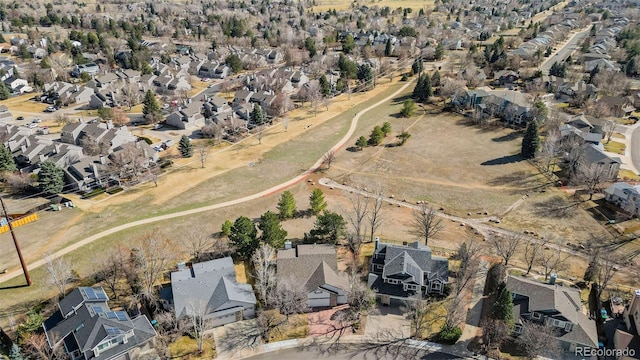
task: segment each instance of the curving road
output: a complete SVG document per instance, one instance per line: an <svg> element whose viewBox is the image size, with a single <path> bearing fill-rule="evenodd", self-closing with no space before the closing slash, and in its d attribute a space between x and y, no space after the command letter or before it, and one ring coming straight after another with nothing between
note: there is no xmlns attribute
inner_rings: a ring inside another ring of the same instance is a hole
<svg viewBox="0 0 640 360"><path fill-rule="evenodd" d="M278 192L299 182L318 169L324 163L324 155L314 163L311 167L301 174L287 181L260 192L241 198L184 211L144 219L124 224L101 232L93 235L60 250L53 254L53 258L57 258L65 255L81 247L99 239L118 232L138 226L172 219L185 216L218 209L254 200ZM347 143L357 128L358 121L363 114L395 97L403 91L415 81L415 79L408 82L399 89L387 97L364 109L359 112L353 117L349 130L327 153L336 151ZM21 268L17 269L0 276L0 283L5 282L15 277L23 275ZM46 262L43 258L29 264L27 269L32 270L45 264Z"/></svg>

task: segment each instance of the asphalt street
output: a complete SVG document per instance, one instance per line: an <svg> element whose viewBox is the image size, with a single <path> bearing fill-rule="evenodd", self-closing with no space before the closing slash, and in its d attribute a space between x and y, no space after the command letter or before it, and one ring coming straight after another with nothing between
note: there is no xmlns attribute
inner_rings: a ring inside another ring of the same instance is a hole
<svg viewBox="0 0 640 360"><path fill-rule="evenodd" d="M589 29L587 29L575 34L562 48L549 58L541 65L540 69L545 76L549 71L554 62L558 62L560 63L570 56L572 53L580 48L580 45L585 38L589 36Z"/></svg>

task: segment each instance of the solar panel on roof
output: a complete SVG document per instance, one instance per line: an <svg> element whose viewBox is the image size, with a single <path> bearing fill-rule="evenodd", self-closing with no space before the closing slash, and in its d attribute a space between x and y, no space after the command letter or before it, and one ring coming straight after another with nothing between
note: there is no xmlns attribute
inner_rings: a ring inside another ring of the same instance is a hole
<svg viewBox="0 0 640 360"><path fill-rule="evenodd" d="M93 289L97 299L104 300L108 299L106 294L102 288L96 288L94 289Z"/></svg>
<svg viewBox="0 0 640 360"><path fill-rule="evenodd" d="M97 299L96 295L93 289L91 288L85 288L84 291L88 299Z"/></svg>
<svg viewBox="0 0 640 360"><path fill-rule="evenodd" d="M121 332L123 331L118 328L107 326L105 326L105 331L106 329L107 334L113 335L117 335L123 333Z"/></svg>
<svg viewBox="0 0 640 360"><path fill-rule="evenodd" d="M104 311L102 307L98 306L93 306L93 311L97 314L102 314Z"/></svg>
<svg viewBox="0 0 640 360"><path fill-rule="evenodd" d="M118 320L124 321L128 319L127 314L126 312L122 311L118 311L115 313Z"/></svg>
<svg viewBox="0 0 640 360"><path fill-rule="evenodd" d="M116 313L112 311L107 311L106 313L105 311L105 316L109 319L113 319L117 318Z"/></svg>

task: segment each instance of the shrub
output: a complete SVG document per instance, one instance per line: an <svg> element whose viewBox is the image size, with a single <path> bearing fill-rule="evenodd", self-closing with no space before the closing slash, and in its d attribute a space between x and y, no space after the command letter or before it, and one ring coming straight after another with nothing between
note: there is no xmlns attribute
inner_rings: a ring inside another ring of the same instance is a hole
<svg viewBox="0 0 640 360"><path fill-rule="evenodd" d="M111 188L106 191L107 193L111 195L116 194L124 190L123 189L122 187L114 187L116 188Z"/></svg>
<svg viewBox="0 0 640 360"><path fill-rule="evenodd" d="M443 325L440 330L436 335L436 341L440 343L451 345L455 344L457 340L461 337L462 333L462 329L457 326L453 327L449 327L445 325Z"/></svg>
<svg viewBox="0 0 640 360"><path fill-rule="evenodd" d="M96 196L105 192L105 189L101 188L96 188L98 189L95 189L82 195L81 199L88 199Z"/></svg>
<svg viewBox="0 0 640 360"><path fill-rule="evenodd" d="M146 137L144 137L140 136L139 138L138 136L138 140L140 140L145 141L148 145L152 145L152 140Z"/></svg>

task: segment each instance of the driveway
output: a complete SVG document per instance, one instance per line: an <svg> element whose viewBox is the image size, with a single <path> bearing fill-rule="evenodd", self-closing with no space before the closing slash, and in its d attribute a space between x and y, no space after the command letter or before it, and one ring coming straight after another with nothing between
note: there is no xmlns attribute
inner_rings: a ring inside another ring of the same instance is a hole
<svg viewBox="0 0 640 360"><path fill-rule="evenodd" d="M385 306L379 305L378 308L380 315L368 315L367 318L365 332L365 336L376 338L377 335L386 331L399 337L407 338L411 336L411 328L410 323L402 314L400 310L397 306Z"/></svg>

